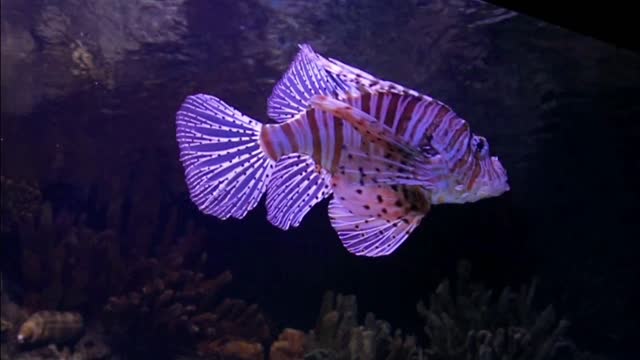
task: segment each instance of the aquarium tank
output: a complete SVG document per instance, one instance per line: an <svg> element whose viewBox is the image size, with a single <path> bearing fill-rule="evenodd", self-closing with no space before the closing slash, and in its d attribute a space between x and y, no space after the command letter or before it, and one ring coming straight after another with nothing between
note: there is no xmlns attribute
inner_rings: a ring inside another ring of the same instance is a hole
<svg viewBox="0 0 640 360"><path fill-rule="evenodd" d="M638 358L639 210L640 54L526 14L476 0L215 0L1 0L1 359L12 359L455 360L589 360Z"/></svg>

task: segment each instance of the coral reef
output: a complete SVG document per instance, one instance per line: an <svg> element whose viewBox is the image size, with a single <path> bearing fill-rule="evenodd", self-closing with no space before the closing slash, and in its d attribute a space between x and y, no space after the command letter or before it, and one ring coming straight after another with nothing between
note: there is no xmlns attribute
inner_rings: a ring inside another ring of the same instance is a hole
<svg viewBox="0 0 640 360"><path fill-rule="evenodd" d="M83 327L81 334L77 322L73 321L69 323L64 320L61 328L51 323L52 318L58 318L60 314L48 312L36 312L29 317L27 310L19 306L8 297L7 293L3 292L1 296L2 306L2 322L3 326L0 356L2 360L9 359L24 360L45 359L64 359L95 360L112 359L112 353L103 336L99 326ZM78 314L74 314L68 319L72 320L77 319ZM19 336L22 335L22 342Z"/></svg>
<svg viewBox="0 0 640 360"><path fill-rule="evenodd" d="M23 181L18 181L0 175L0 187L1 191L0 200L0 232L7 232L11 230L11 227L23 219L28 218L32 218L37 215L41 205L42 195L38 185L31 182Z"/></svg>
<svg viewBox="0 0 640 360"><path fill-rule="evenodd" d="M152 259L142 263L143 267L136 272L147 274L134 276L141 281L141 285L119 296L111 297L105 309L104 323L107 331L118 349L125 349L130 353L153 354L154 358L168 358L174 354L196 354L200 356L233 356L237 358L254 359L259 353L262 357L263 350L262 343L270 338L270 330L265 319L256 305L250 305L241 300L231 299L220 300L220 292L223 286L232 280L228 271L211 280L201 273L180 269L178 264L170 264ZM155 344L152 349L147 348L149 344Z"/></svg>
<svg viewBox="0 0 640 360"><path fill-rule="evenodd" d="M575 359L598 358L590 354L579 351L576 346L567 336L569 322L565 319L558 320L552 305L547 306L542 312L536 312L534 305L534 297L537 283L535 279L529 286L523 285L517 293L507 287L495 299L493 291L470 281L471 264L463 260L458 263L457 281L453 290L448 279L443 280L432 294L427 307L422 300L417 305L418 312L425 320L425 331L429 340L429 345L425 350L428 359L443 359L449 360L468 359Z"/></svg>
<svg viewBox="0 0 640 360"><path fill-rule="evenodd" d="M306 334L299 330L289 328L285 328L280 334L277 340L273 342L270 348L269 357L270 360L288 360L301 359L304 357L305 349L305 342Z"/></svg>
<svg viewBox="0 0 640 360"><path fill-rule="evenodd" d="M372 313L367 313L362 325L358 325L358 311L355 295L337 295L330 291L325 293L316 326L307 333L298 330L286 328L271 346L270 359L281 360L304 359L308 360L331 359L422 359L435 360L548 359L604 360L601 356L580 350L568 335L569 322L565 319L558 319L551 304L541 312L535 311L534 300L537 280L515 292L508 287L501 291L496 299L493 291L471 281L471 265L463 259L458 265L457 281L452 288L448 279L443 280L431 295L428 307L422 300L417 305L418 314L425 320L426 347L417 343L417 336L403 336L400 328L393 332L388 322L376 319Z"/></svg>
<svg viewBox="0 0 640 360"><path fill-rule="evenodd" d="M168 358L180 354L191 354L195 356L246 359L263 359L264 347L270 340L270 327L257 306L238 299L226 298L220 291L231 279L231 273L225 272L213 278L201 270L208 258L203 250L203 232L184 217L176 206L159 206L149 209L149 202L135 200L130 203L125 194L115 185L113 191L83 192L78 200L66 192L61 196L63 204L40 200L36 216L21 216L9 234L12 243L19 251L19 268L8 267L10 283L18 282L20 286L14 292L20 305L3 306L3 338L11 356L44 358L69 357L97 359L112 355L125 357L137 354L155 354L157 358ZM78 332L64 330L79 330L79 326L59 326L57 313L51 311L73 311L82 314L85 333L77 342Z"/></svg>
<svg viewBox="0 0 640 360"><path fill-rule="evenodd" d="M373 313L367 313L362 325L358 325L358 313L356 299L354 295L335 294L331 291L327 291L324 295L318 320L314 328L305 334L298 330L286 329L281 333L278 340L272 344L270 352L272 359L331 359L340 360L359 359L363 360L386 359L390 360L413 359L421 358L421 351L416 344L415 336L404 336L399 328L394 333L388 322L377 319Z"/></svg>
<svg viewBox="0 0 640 360"><path fill-rule="evenodd" d="M32 344L51 343L66 343L73 340L77 340L84 330L84 325L82 315L78 313L70 312L38 311L30 316L20 327L17 338L20 343Z"/></svg>
<svg viewBox="0 0 640 360"><path fill-rule="evenodd" d="M64 211L54 216L51 203L42 203L39 217L27 219L19 224L18 238L21 243L21 273L23 292L22 304L31 311L46 309L93 311L106 299L107 295L117 290L125 277L124 260L120 254L117 239L113 231L96 231L76 222L73 215Z"/></svg>

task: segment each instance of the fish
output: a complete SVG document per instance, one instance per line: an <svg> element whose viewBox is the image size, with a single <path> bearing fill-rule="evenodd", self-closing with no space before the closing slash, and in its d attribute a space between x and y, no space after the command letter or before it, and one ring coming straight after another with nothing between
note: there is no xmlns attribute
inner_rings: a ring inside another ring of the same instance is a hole
<svg viewBox="0 0 640 360"><path fill-rule="evenodd" d="M345 248L354 255L373 257L392 254L419 225L434 204L471 202L500 195L509 190L506 171L498 159L490 155L487 139L471 132L469 124L458 116L446 105L422 93L382 79L334 59L321 56L307 44L300 44L299 51L267 100L267 114L273 123L266 123L249 117L217 97L202 93L187 96L176 113L176 137L189 195L200 211L223 220L230 218L242 219L254 208L266 192L267 220L282 231L299 226L307 213L317 204L329 197L328 213L331 224Z"/></svg>

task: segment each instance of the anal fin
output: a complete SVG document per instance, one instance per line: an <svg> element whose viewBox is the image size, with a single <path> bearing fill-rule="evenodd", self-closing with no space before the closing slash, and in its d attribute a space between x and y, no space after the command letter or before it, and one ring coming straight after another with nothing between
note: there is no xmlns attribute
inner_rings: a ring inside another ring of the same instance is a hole
<svg viewBox="0 0 640 360"><path fill-rule="evenodd" d="M329 215L331 223L338 234L345 248L350 252L356 255L371 257L375 257L388 255L395 251L408 237L411 233L420 223L422 219L426 214L415 212L408 213L394 220L389 220L376 216L356 214L346 208L334 197L329 204Z"/></svg>
<svg viewBox="0 0 640 360"><path fill-rule="evenodd" d="M317 203L323 200L332 192L329 174L323 169L317 166L309 156L300 154L291 154L283 157L277 161L272 177L267 185L267 193L266 202L268 220L274 225L284 230L298 226L308 211Z"/></svg>

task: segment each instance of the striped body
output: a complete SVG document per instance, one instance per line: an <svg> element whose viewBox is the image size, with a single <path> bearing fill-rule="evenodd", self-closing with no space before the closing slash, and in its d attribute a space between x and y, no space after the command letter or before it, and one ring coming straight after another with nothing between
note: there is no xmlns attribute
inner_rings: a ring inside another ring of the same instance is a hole
<svg viewBox="0 0 640 360"><path fill-rule="evenodd" d="M276 124L264 124L243 114L218 98L203 94L188 97L176 115L177 140L191 198L201 211L223 219L230 217L241 218L257 204L262 194L266 193L267 219L282 230L297 226L312 207L333 194L328 210L331 223L346 249L355 255L378 256L390 254L406 239L430 210L432 204L473 202L488 197L498 196L509 189L506 172L496 157L490 157L487 140L472 133L468 124L444 104L421 93L375 77L351 66L318 55L307 45L302 45L300 51L268 99L267 113Z"/></svg>
<svg viewBox="0 0 640 360"><path fill-rule="evenodd" d="M484 172L492 176L491 167L484 171L482 164L474 155L470 143L472 136L468 123L455 114L451 109L437 100L392 92L365 92L360 96L350 96L344 99L345 103L361 110L382 122L389 130L428 153L438 153L443 157L449 170L449 176L443 177L432 192L431 202L436 204L457 202L455 187L461 185L468 189L472 187L477 178ZM341 162L343 144L351 147L366 148L369 152L382 151L368 144L356 130L346 122L330 113L315 109L310 109L285 123L265 125L260 137L262 147L272 160L277 160L284 155L299 153L311 156L315 163L325 169L331 174L335 174Z"/></svg>

